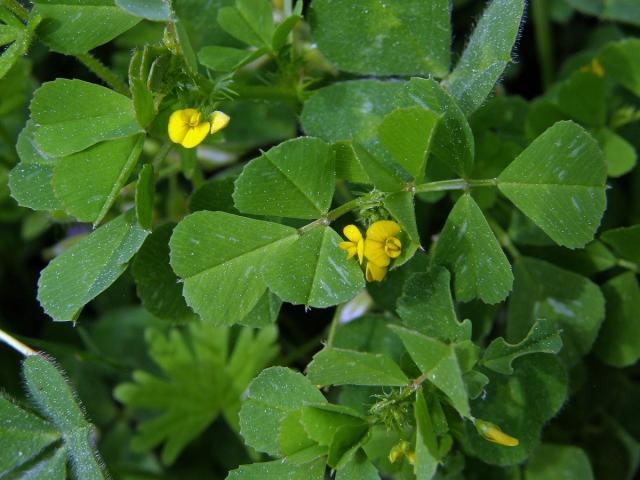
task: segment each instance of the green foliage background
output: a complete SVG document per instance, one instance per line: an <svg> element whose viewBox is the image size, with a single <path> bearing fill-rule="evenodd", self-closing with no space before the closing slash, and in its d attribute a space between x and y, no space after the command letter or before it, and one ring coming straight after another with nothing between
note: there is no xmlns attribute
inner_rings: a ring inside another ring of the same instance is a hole
<svg viewBox="0 0 640 480"><path fill-rule="evenodd" d="M639 371L640 347L640 169L636 168L640 137L640 4L635 0L273 0L0 0L0 341L0 478L19 479L364 479L633 479L640 463ZM353 222L363 230L380 218L398 222L403 250L381 283L366 283L360 265L338 248L343 226ZM232 118L229 127L190 150L168 141L167 122L173 110L225 111ZM519 440L516 447L493 443L481 432L487 421Z"/></svg>

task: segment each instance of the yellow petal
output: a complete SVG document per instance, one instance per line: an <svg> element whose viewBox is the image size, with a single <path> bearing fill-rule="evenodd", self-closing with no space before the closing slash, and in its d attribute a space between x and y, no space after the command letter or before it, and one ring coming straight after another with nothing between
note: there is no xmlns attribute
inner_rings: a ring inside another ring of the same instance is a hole
<svg viewBox="0 0 640 480"><path fill-rule="evenodd" d="M380 242L369 239L371 238L366 238L364 242L364 256L368 259L369 263L373 263L380 267L385 267L389 265L390 260L389 256L385 253L384 244Z"/></svg>
<svg viewBox="0 0 640 480"><path fill-rule="evenodd" d="M400 256L401 252L401 241L395 237L391 237L386 240L384 248L385 254L391 258L396 258Z"/></svg>
<svg viewBox="0 0 640 480"><path fill-rule="evenodd" d="M394 236L400 232L400 227L396 222L388 220L381 220L373 223L367 230L366 234L367 238L381 242L384 242L388 238Z"/></svg>
<svg viewBox="0 0 640 480"><path fill-rule="evenodd" d="M188 120L189 122L189 116L185 112L190 109L180 110L174 111L171 115L169 119L168 126L168 135L172 142L177 143L181 143L187 134L189 129Z"/></svg>
<svg viewBox="0 0 640 480"><path fill-rule="evenodd" d="M489 422L476 419L475 424L477 430L485 439L497 444L510 447L514 447L519 445L519 440L505 433L497 426Z"/></svg>
<svg viewBox="0 0 640 480"><path fill-rule="evenodd" d="M368 282L378 281L378 282L382 281L386 274L388 268L378 266L370 262L367 263L366 272L365 276Z"/></svg>
<svg viewBox="0 0 640 480"><path fill-rule="evenodd" d="M345 226L343 230L343 234L350 240L355 243L363 239L362 233L360 231L357 226L356 226L352 224Z"/></svg>
<svg viewBox="0 0 640 480"><path fill-rule="evenodd" d="M355 244L353 242L343 241L345 242L341 242L337 245L342 249L348 251L348 255L347 257L348 259L352 257L357 253L357 249Z"/></svg>
<svg viewBox="0 0 640 480"><path fill-rule="evenodd" d="M210 133L214 134L223 129L229 124L230 120L230 116L225 113L221 111L214 111L211 117L211 126Z"/></svg>
<svg viewBox="0 0 640 480"><path fill-rule="evenodd" d="M364 241L365 240L361 239L357 242L357 246L356 250L357 250L358 261L361 265L363 263L364 255Z"/></svg>
<svg viewBox="0 0 640 480"><path fill-rule="evenodd" d="M183 147L188 148L193 148L200 144L207 136L210 130L210 122L203 122L195 127L190 127L187 133L181 143Z"/></svg>

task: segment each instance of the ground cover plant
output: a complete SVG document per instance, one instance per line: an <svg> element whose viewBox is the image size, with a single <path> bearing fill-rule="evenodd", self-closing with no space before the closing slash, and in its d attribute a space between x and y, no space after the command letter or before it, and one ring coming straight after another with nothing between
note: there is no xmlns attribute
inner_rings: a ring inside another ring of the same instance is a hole
<svg viewBox="0 0 640 480"><path fill-rule="evenodd" d="M636 167L640 136L640 3L632 0L121 0L0 0L0 426L0 478L17 479L387 479L633 479L640 463L639 371L640 345L640 174Z"/></svg>

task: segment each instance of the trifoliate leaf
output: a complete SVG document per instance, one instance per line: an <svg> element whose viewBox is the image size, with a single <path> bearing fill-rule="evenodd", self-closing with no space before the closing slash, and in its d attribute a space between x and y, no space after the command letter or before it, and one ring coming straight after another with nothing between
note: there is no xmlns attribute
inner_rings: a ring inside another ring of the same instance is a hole
<svg viewBox="0 0 640 480"><path fill-rule="evenodd" d="M175 328L165 334L155 329L150 329L145 333L150 355L163 372L163 377L140 370L133 372L133 383L120 384L114 391L116 398L128 406L159 412L158 416L141 422L133 444L137 449L145 451L163 443L162 459L165 464L172 464L183 449L222 413L236 430L241 396L252 377L268 363L278 351L274 343L276 330L266 329L256 334L247 328L242 330L231 353L228 329L194 321L183 331Z"/></svg>
<svg viewBox="0 0 640 480"><path fill-rule="evenodd" d="M398 301L397 311L402 320L404 325L425 335L446 342L454 342L471 339L471 323L468 319L462 323L458 322L451 295L450 284L450 273L444 268L436 266L426 273L415 273L406 281L402 295Z"/></svg>
<svg viewBox="0 0 640 480"><path fill-rule="evenodd" d="M640 40L636 38L628 38L614 43L607 44L599 53L598 58L605 72L613 77L622 85L640 97Z"/></svg>
<svg viewBox="0 0 640 480"><path fill-rule="evenodd" d="M335 170L333 153L329 145L320 139L303 137L287 141L269 150L247 164L235 184L234 199L235 206L242 212L250 214L280 216L296 218L315 219L326 213L330 207L335 186ZM264 185L270 185L267 190Z"/></svg>
<svg viewBox="0 0 640 480"><path fill-rule="evenodd" d="M142 245L148 233L138 225L131 210L102 226L58 256L42 271L38 283L38 299L47 314L57 321L69 321L76 320L82 308L99 294L108 288L125 270L129 261Z"/></svg>
<svg viewBox="0 0 640 480"><path fill-rule="evenodd" d="M545 480L552 477L558 480L571 480L575 479L588 480L593 480L594 477L588 455L585 451L577 446L545 443L538 446L532 453L525 467L525 478L528 480Z"/></svg>
<svg viewBox="0 0 640 480"><path fill-rule="evenodd" d="M127 137L143 131L137 122L133 103L127 97L102 86L78 80L59 79L43 84L35 93L30 107L35 129L34 138L37 145L44 154L54 157L62 157L85 149L101 141Z"/></svg>
<svg viewBox="0 0 640 480"><path fill-rule="evenodd" d="M266 285L261 274L264 264L280 248L297 240L297 231L293 228L278 224L256 220L220 212L200 211L187 216L176 227L170 240L171 264L177 275L183 279L183 294L189 306L204 319L220 325L230 325L243 319L256 305L266 292Z"/></svg>
<svg viewBox="0 0 640 480"><path fill-rule="evenodd" d="M339 304L351 299L365 286L362 272L354 258L347 260L345 252L337 246L343 240L332 228L321 226L301 235L294 243L282 248L267 261L264 267L264 278L270 289L283 300L290 303L322 308Z"/></svg>
<svg viewBox="0 0 640 480"><path fill-rule="evenodd" d="M640 225L634 225L629 227L622 227L608 230L602 233L601 240L613 248L614 252L622 258L640 265L640 250L638 247L640 240Z"/></svg>
<svg viewBox="0 0 640 480"><path fill-rule="evenodd" d="M247 398L243 403L240 412L240 423L241 433L246 443L255 449L275 456L279 454L278 435L280 424L290 413L297 410L305 405L326 403L324 395L301 374L285 367L271 367L261 372L249 385Z"/></svg>
<svg viewBox="0 0 640 480"><path fill-rule="evenodd" d="M400 326L390 325L392 330L403 342L409 354L421 371L426 381L430 382L446 395L452 405L462 417L470 417L470 411L467 393L462 376L462 372L453 346L445 344L435 339Z"/></svg>
<svg viewBox="0 0 640 480"><path fill-rule="evenodd" d="M558 122L547 130L529 145L498 177L498 188L526 215L558 244L570 248L582 247L591 240L599 224L606 205L605 187L606 175L606 166L602 152L593 138L581 127L572 122Z"/></svg>
<svg viewBox="0 0 640 480"><path fill-rule="evenodd" d="M475 27L474 31L457 65L446 81L446 88L458 102L466 115L473 113L485 100L490 93L501 76L507 64L512 60L511 53L519 32L525 4L525 0L492 0Z"/></svg>
<svg viewBox="0 0 640 480"><path fill-rule="evenodd" d="M490 442L478 434L472 422L466 422L464 426L466 434L461 439L462 447L467 454L473 455L487 463L499 465L510 465L521 463L538 444L542 428L558 411L566 400L568 385L567 372L553 355L545 354L534 354L522 358L514 365L514 374L509 376L491 372L487 372L489 379L485 394L471 402L474 417L493 423L520 442L516 447L506 447Z"/></svg>
<svg viewBox="0 0 640 480"><path fill-rule="evenodd" d="M326 464L324 457L307 463L301 464L279 460L263 463L256 463L247 465L243 465L229 473L225 480L262 480L270 478L281 480L323 480Z"/></svg>
<svg viewBox="0 0 640 480"><path fill-rule="evenodd" d="M513 361L522 356L534 353L558 353L562 346L562 341L555 322L543 319L539 319L535 323L525 338L517 344L509 344L501 337L493 340L486 349L481 360L481 364L485 367L499 373L509 375L513 373Z"/></svg>
<svg viewBox="0 0 640 480"><path fill-rule="evenodd" d="M469 194L464 194L455 204L439 237L433 255L433 263L445 266L450 269L453 275L454 290L459 301L467 301L477 298L488 304L497 303L505 299L512 288L513 278L509 262L481 210Z"/></svg>
<svg viewBox="0 0 640 480"><path fill-rule="evenodd" d="M249 45L257 47L270 47L272 38L274 31L272 7L267 0L236 0L236 7L225 7L219 10L217 19L220 26L228 33L239 40Z"/></svg>
<svg viewBox="0 0 640 480"><path fill-rule="evenodd" d="M445 76L449 70L451 35L450 6L447 0L435 0L428 2L417 0L361 0L357 5L339 0L314 0L311 11L311 24L315 40L321 52L340 69L349 72L376 75L408 75L415 74Z"/></svg>
<svg viewBox="0 0 640 480"><path fill-rule="evenodd" d="M522 257L514 263L515 280L513 293L509 300L507 324L507 340L513 343L518 342L525 338L537 319L544 318L553 321L561 331L563 346L559 357L569 366L574 365L579 359L590 351L596 338L604 317L604 298L598 286L585 277L537 259Z"/></svg>
<svg viewBox="0 0 640 480"><path fill-rule="evenodd" d="M407 385L409 380L400 368L392 359L385 355L326 347L313 357L312 361L307 367L307 374L313 383L321 385L360 385L383 386L400 386Z"/></svg>

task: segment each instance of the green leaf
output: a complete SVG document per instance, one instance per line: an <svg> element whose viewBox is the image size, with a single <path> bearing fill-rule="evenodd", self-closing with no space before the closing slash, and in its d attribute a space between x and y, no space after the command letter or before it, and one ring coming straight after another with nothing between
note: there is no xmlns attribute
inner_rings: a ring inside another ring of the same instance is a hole
<svg viewBox="0 0 640 480"><path fill-rule="evenodd" d="M115 4L130 14L150 20L162 22L171 20L172 16L170 4L169 0L115 0Z"/></svg>
<svg viewBox="0 0 640 480"><path fill-rule="evenodd" d="M400 225L401 229L412 241L419 245L420 241L417 224L414 203L414 192L402 191L387 195L384 199L384 206L396 222Z"/></svg>
<svg viewBox="0 0 640 480"><path fill-rule="evenodd" d="M53 177L52 181L56 197L62 201L66 211L81 221L91 221L96 225L102 222L128 180L138 161L144 141L144 135L136 135L131 137L103 142L77 153L58 159L54 167Z"/></svg>
<svg viewBox="0 0 640 480"><path fill-rule="evenodd" d="M472 409L476 418L491 422L498 426L505 432L519 440L518 446L508 448L488 441L478 434L472 422L466 422L464 426L466 435L460 436L463 449L466 453L475 456L484 462L496 465L513 465L523 462L533 448L538 445L542 428L561 408L567 396L568 380L566 371L554 356L545 354L533 354L520 359L515 365L513 375L508 376L488 371L489 382L486 388L486 393L472 402Z"/></svg>
<svg viewBox="0 0 640 480"><path fill-rule="evenodd" d="M525 467L525 476L526 480L545 480L549 478L553 478L559 480L573 480L577 479L586 480L593 480L594 476L591 467L588 455L582 449L575 446L545 443L537 447L532 453L530 458Z"/></svg>
<svg viewBox="0 0 640 480"><path fill-rule="evenodd" d="M38 37L54 51L70 55L86 52L111 40L139 23L141 19L130 14L115 5L114 0L93 0L87 4L86 0L34 0L33 15L39 15L44 19L38 31Z"/></svg>
<svg viewBox="0 0 640 480"><path fill-rule="evenodd" d="M289 463L285 460L279 460L263 463L257 463L246 465L242 465L229 473L225 480L262 480L270 478L280 480L323 480L325 469L325 459L321 458L308 463L301 464Z"/></svg>
<svg viewBox="0 0 640 480"><path fill-rule="evenodd" d="M135 202L136 216L140 225L146 230L150 230L152 225L154 196L155 178L153 165L147 164L142 167L138 176L135 193Z"/></svg>
<svg viewBox="0 0 640 480"><path fill-rule="evenodd" d="M609 177L618 177L627 173L633 169L637 162L637 154L634 146L621 136L606 128L603 128L595 134L595 137L601 145L607 166L607 173Z"/></svg>
<svg viewBox="0 0 640 480"><path fill-rule="evenodd" d="M575 71L569 78L558 84L552 96L558 109L563 113L581 124L594 127L603 127L606 119L607 99L605 79L592 72Z"/></svg>
<svg viewBox="0 0 640 480"><path fill-rule="evenodd" d="M69 321L76 320L82 308L95 297L109 287L125 270L129 261L142 245L148 233L137 224L131 210L99 228L54 259L41 273L38 283L38 299L47 314L57 321Z"/></svg>
<svg viewBox="0 0 640 480"><path fill-rule="evenodd" d="M446 342L454 342L471 339L471 323L468 319L461 323L458 321L451 296L449 271L444 268L436 266L426 273L415 273L406 282L401 296L398 301L397 313L402 319L404 325L425 335Z"/></svg>
<svg viewBox="0 0 640 480"><path fill-rule="evenodd" d="M640 241L640 225L634 225L629 227L622 227L608 230L602 233L601 240L611 246L617 255L640 265L640 252L638 248L638 245Z"/></svg>
<svg viewBox="0 0 640 480"><path fill-rule="evenodd" d="M356 452L354 456L336 473L336 480L380 480L380 476L376 468L367 458L362 452Z"/></svg>
<svg viewBox="0 0 640 480"><path fill-rule="evenodd" d="M385 116L399 106L396 98L402 91L404 82L392 81L385 82L371 79L341 82L316 90L305 102L301 117L302 127L307 135L319 137L331 143L343 140L365 139L375 137L379 126ZM334 107L340 105L339 110Z"/></svg>
<svg viewBox="0 0 640 480"><path fill-rule="evenodd" d="M410 75L415 74L445 76L449 69L451 40L450 7L448 0L435 0L428 2L417 0L363 0L356 5L338 0L315 0L311 12L311 24L315 40L321 52L340 69L349 72L376 75Z"/></svg>
<svg viewBox="0 0 640 480"><path fill-rule="evenodd" d="M21 162L14 167L9 176L9 187L11 191L11 195L15 198L19 205L36 210L61 210L64 206L55 196L51 182L56 159L48 157L37 148L33 140L34 126L30 120L23 129L18 137L16 148Z"/></svg>
<svg viewBox="0 0 640 480"><path fill-rule="evenodd" d="M37 15L30 17L26 26L16 19L15 25L6 25L0 24L0 45L11 44L0 54L0 79L2 79L12 68L20 58L27 53L34 33L41 21L41 17ZM12 14L7 12L2 19L4 22L14 23L8 19L15 18Z"/></svg>
<svg viewBox="0 0 640 480"><path fill-rule="evenodd" d="M156 229L147 238L140 249L133 262L131 271L135 280L138 296L147 310L157 317L174 321L190 317L193 313L186 304L182 294L182 289L169 263L169 240L174 228L174 224L165 224Z"/></svg>
<svg viewBox="0 0 640 480"><path fill-rule="evenodd" d="M484 216L470 194L464 194L455 204L437 241L432 259L433 263L445 266L453 273L454 288L457 299L464 302L477 298L488 304L498 303L507 297L512 287L513 277L510 264Z"/></svg>
<svg viewBox="0 0 640 480"><path fill-rule="evenodd" d="M393 111L385 116L378 129L378 136L382 144L391 155L395 161L401 165L414 179L418 183L423 182L431 142L439 120L440 116L417 105L416 107L400 108Z"/></svg>
<svg viewBox="0 0 640 480"><path fill-rule="evenodd" d="M599 53L598 58L607 74L615 78L623 86L640 97L640 39L634 38L629 38L613 43L607 44Z"/></svg>
<svg viewBox="0 0 640 480"><path fill-rule="evenodd" d="M244 43L258 47L264 46L270 48L274 29L273 20L273 14L271 6L267 0L236 0L236 7L225 7L219 10L217 19L220 26L228 33Z"/></svg>
<svg viewBox="0 0 640 480"><path fill-rule="evenodd" d="M339 470L352 459L356 452L369 438L369 425L365 423L359 425L346 425L338 428L332 440L327 457L327 463L332 469Z"/></svg>
<svg viewBox="0 0 640 480"><path fill-rule="evenodd" d="M525 338L537 319L544 318L554 322L560 328L563 346L560 357L568 366L574 365L580 358L591 350L604 316L604 298L598 286L582 276L537 259L522 257L514 262L514 271L515 275L514 290L509 302L507 324L507 338L510 343L518 342Z"/></svg>
<svg viewBox="0 0 640 480"><path fill-rule="evenodd" d="M332 228L323 226L315 228L299 237L294 243L282 248L267 261L264 268L264 278L270 289L286 302L321 308L335 305L350 300L364 287L363 273L354 259L347 259L345 252L337 246L343 240Z"/></svg>
<svg viewBox="0 0 640 480"><path fill-rule="evenodd" d="M256 334L245 328L240 333L234 349L230 354L229 329L193 321L184 332L174 328L165 334L155 329L148 329L146 336L150 356L163 372L162 377L140 370L133 372L133 382L118 385L114 393L117 399L129 406L157 412L160 414L141 423L133 444L136 449L146 451L163 442L162 461L166 464L173 463L182 450L223 412L236 416L240 405L240 398L254 375L273 359L277 352L275 344L275 331L266 329ZM231 416L234 425L237 420Z"/></svg>
<svg viewBox="0 0 640 480"><path fill-rule="evenodd" d="M493 0L483 13L466 47L460 60L446 82L447 89L458 102L466 115L470 114L482 104L493 89L495 84L501 76L506 66L511 60L512 51L519 32L525 4L524 0Z"/></svg>
<svg viewBox="0 0 640 480"><path fill-rule="evenodd" d="M474 137L464 113L458 104L440 84L431 79L413 78L405 86L401 95L413 104L413 102L436 115L439 119L432 143L431 152L444 165L464 176L468 175L472 172L474 159Z"/></svg>
<svg viewBox="0 0 640 480"><path fill-rule="evenodd" d="M397 364L386 355L360 352L329 347L325 347L313 357L312 361L307 367L307 374L312 383L322 385L361 385L384 386L404 386L408 384L409 380Z"/></svg>
<svg viewBox="0 0 640 480"><path fill-rule="evenodd" d="M414 472L417 478L427 480L431 479L435 475L438 465L438 446L437 439L431 418L424 395L423 390L418 390L414 407L414 411L416 426L416 435L415 458Z"/></svg>
<svg viewBox="0 0 640 480"><path fill-rule="evenodd" d="M385 192L396 192L404 189L411 181L411 176L396 162L391 157L377 139L371 139L365 142L354 144L354 150L358 156L358 160L366 174L376 188Z"/></svg>
<svg viewBox="0 0 640 480"><path fill-rule="evenodd" d="M171 264L174 270L184 281L183 294L189 306L204 319L219 324L229 325L238 322L251 312L266 291L266 285L260 274L265 263L278 249L294 241L297 237L297 230L283 225L246 218L221 212L200 211L187 216L176 226L170 242Z"/></svg>
<svg viewBox="0 0 640 480"><path fill-rule="evenodd" d="M138 123L142 126L148 126L153 120L156 114L156 108L154 102L154 97L150 83L150 69L151 71L150 59L145 58L150 55L148 46L143 49L139 48L135 50L130 60L128 73L129 83L132 99Z"/></svg>
<svg viewBox="0 0 640 480"><path fill-rule="evenodd" d="M501 337L493 340L486 349L481 360L481 364L485 367L496 372L508 375L513 373L513 361L522 356L534 353L558 353L562 347L562 341L555 322L543 319L538 319L531 328L527 335L523 340L516 344L509 344Z"/></svg>
<svg viewBox="0 0 640 480"><path fill-rule="evenodd" d="M547 130L529 145L498 177L498 187L515 205L558 244L571 248L580 248L591 240L599 224L606 205L605 187L606 175L606 166L602 153L597 144L585 130L572 122L558 122Z"/></svg>
<svg viewBox="0 0 640 480"><path fill-rule="evenodd" d="M329 447L332 443L337 430L345 426L367 426L366 421L356 413L344 408L330 408L328 403L327 407L319 406L308 406L302 407L300 421L309 438L321 445Z"/></svg>
<svg viewBox="0 0 640 480"><path fill-rule="evenodd" d="M30 397L44 415L60 432L61 436L64 440L64 446L78 478L85 478L97 480L107 478L104 466L93 446L92 439L94 432L94 427L85 419L82 408L77 402L75 394L65 379L61 371L50 361L39 355L29 355L23 362L23 374Z"/></svg>
<svg viewBox="0 0 640 480"><path fill-rule="evenodd" d="M403 342L409 354L421 371L426 380L431 383L447 396L452 405L462 417L470 417L470 412L468 398L459 363L453 346L445 344L433 338L425 336L418 332L394 325L388 326Z"/></svg>
<svg viewBox="0 0 640 480"><path fill-rule="evenodd" d="M278 433L278 450L280 454L286 457L308 451L320 447L315 441L311 439L301 422L302 408L291 412L281 421Z"/></svg>
<svg viewBox="0 0 640 480"><path fill-rule="evenodd" d="M189 202L189 211L194 212L202 210L221 211L234 214L241 213L234 207L232 196L236 177L226 177L224 178L214 178L206 182L197 188L193 193Z"/></svg>
<svg viewBox="0 0 640 480"><path fill-rule="evenodd" d="M142 131L137 122L133 105L130 99L107 88L79 80L58 79L44 84L35 92L31 105L32 119L36 127L34 135L35 142L44 154L54 157L60 157L81 151L101 141L127 137Z"/></svg>
<svg viewBox="0 0 640 480"><path fill-rule="evenodd" d="M636 276L633 272L627 272L613 278L603 285L602 289L606 302L606 318L601 328L595 348L595 352L605 363L619 368L633 365L640 357L640 346L637 340L640 334L640 323L638 319L640 315L640 289Z"/></svg>
<svg viewBox="0 0 640 480"><path fill-rule="evenodd" d="M349 321L336 329L335 335L332 346L337 348L384 354L398 362L401 356L404 352L404 348L400 340L388 334L387 325L395 320L382 315L366 314Z"/></svg>
<svg viewBox="0 0 640 480"><path fill-rule="evenodd" d="M23 472L23 476L19 477L22 479L37 480L63 480L67 478L66 473L66 452L64 448L60 448L53 453L46 456L34 464L30 464L30 468Z"/></svg>
<svg viewBox="0 0 640 480"><path fill-rule="evenodd" d="M266 53L266 49L263 48L253 51L221 46L206 46L198 52L198 59L201 64L214 71L221 72L230 72L236 70L244 65L253 61Z"/></svg>
<svg viewBox="0 0 640 480"><path fill-rule="evenodd" d="M0 434L3 440L3 448L0 452L0 475L4 475L9 472L34 458L45 448L60 438L60 433L51 425L39 417L21 408L10 400L4 394L0 394Z"/></svg>
<svg viewBox="0 0 640 480"><path fill-rule="evenodd" d="M296 218L315 219L326 213L331 205L335 184L335 172L333 152L328 144L319 139L302 137L287 141L269 150L247 164L237 180L233 197L236 206L241 212L260 215L282 216ZM270 187L265 190L265 183Z"/></svg>
<svg viewBox="0 0 640 480"><path fill-rule="evenodd" d="M301 14L302 9L300 8L298 13L293 14L288 17L277 26L273 34L272 43L272 49L276 52L286 45L288 36L297 24L302 18ZM296 7L304 5L301 2L296 4Z"/></svg>
<svg viewBox="0 0 640 480"><path fill-rule="evenodd" d="M241 433L247 445L257 450L275 456L279 454L278 435L281 422L292 412L297 410L305 405L326 403L324 396L301 374L285 367L271 367L262 371L249 386L247 399L243 403L240 413L240 423Z"/></svg>

